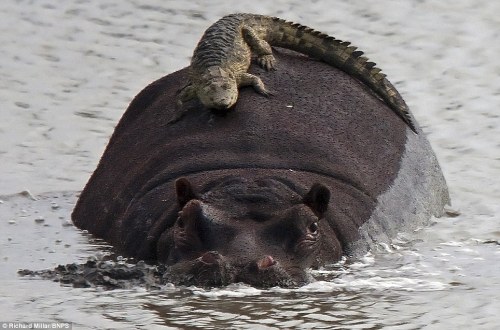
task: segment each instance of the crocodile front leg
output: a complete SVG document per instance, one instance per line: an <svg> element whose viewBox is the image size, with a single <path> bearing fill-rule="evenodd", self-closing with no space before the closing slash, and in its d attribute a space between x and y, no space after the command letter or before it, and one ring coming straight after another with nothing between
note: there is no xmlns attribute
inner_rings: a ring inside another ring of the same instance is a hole
<svg viewBox="0 0 500 330"><path fill-rule="evenodd" d="M181 107L184 103L191 100L196 98L197 96L195 87L190 83L188 84L178 91L179 96L178 97L177 106Z"/></svg>
<svg viewBox="0 0 500 330"><path fill-rule="evenodd" d="M253 53L257 55L257 63L263 68L268 71L275 70L276 61L272 53L272 49L269 43L263 39L259 37L255 31L251 27L245 26L242 29L243 36L246 42L249 46Z"/></svg>
<svg viewBox="0 0 500 330"><path fill-rule="evenodd" d="M237 79L238 83L238 87L251 86L259 93L265 96L269 96L273 94L272 93L266 89L264 84L260 78L256 76L249 73L243 73L239 75Z"/></svg>

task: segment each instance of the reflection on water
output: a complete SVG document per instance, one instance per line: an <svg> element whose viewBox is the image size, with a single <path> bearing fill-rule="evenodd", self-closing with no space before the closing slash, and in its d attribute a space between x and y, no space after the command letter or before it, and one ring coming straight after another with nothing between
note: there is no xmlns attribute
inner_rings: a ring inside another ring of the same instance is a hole
<svg viewBox="0 0 500 330"><path fill-rule="evenodd" d="M0 15L0 74L0 158L0 256L0 307L2 318L12 321L71 321L75 328L186 328L196 326L211 328L446 329L495 329L500 322L498 265L500 260L500 185L499 138L500 70L498 37L500 4L485 0L442 3L422 1L359 3L316 1L309 3L294 1L231 3L224 1L205 2L112 0L59 2L37 1L2 1ZM159 290L148 290L143 287L107 291L100 288L74 288L43 280L17 277L18 268L45 269L113 252L109 246L76 229L68 222L76 197L95 167L114 127L131 99L151 81L187 65L194 46L205 28L219 17L230 12L256 12L264 12L300 22L361 46L384 70L406 99L431 140L449 183L454 207L462 211L459 217L439 219L432 226L401 235L389 246L382 245L360 260L340 263L314 273L319 281L301 288L260 290L238 284L219 289L181 288L166 285ZM28 188L37 198L33 199L29 194L15 195ZM48 191L74 191L70 193L38 194Z"/></svg>

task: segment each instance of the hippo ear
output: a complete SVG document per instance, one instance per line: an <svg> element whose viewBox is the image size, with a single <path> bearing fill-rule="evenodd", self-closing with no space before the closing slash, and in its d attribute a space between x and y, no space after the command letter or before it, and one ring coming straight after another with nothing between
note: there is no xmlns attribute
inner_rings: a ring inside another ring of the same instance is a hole
<svg viewBox="0 0 500 330"><path fill-rule="evenodd" d="M307 194L303 198L303 203L311 208L316 215L321 218L327 210L330 198L330 190L325 186L319 183L315 183L311 188Z"/></svg>
<svg viewBox="0 0 500 330"><path fill-rule="evenodd" d="M184 178L180 178L175 181L175 185L177 198L178 203L181 208L188 202L193 199L197 199L197 194L195 193L193 188L192 185L188 179Z"/></svg>

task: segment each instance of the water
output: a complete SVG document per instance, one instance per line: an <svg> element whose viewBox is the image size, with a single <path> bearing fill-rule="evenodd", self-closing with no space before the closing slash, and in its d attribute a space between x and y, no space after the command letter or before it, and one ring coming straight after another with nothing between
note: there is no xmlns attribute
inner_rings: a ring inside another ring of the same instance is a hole
<svg viewBox="0 0 500 330"><path fill-rule="evenodd" d="M223 1L98 1L23 1L5 0L0 5L0 116L0 196L0 321L64 321L73 323L74 328L159 329L195 327L226 328L431 329L496 329L500 324L500 267L500 118L497 109L500 104L500 17L500 3L486 0L444 2L383 0L371 3L359 1L254 1L246 3ZM404 97L428 136L440 161L449 185L454 208L462 212L459 217L436 219L430 227L402 234L389 245L382 245L364 258L353 263L341 263L315 274L319 281L298 289L259 290L240 285L210 290L166 286L159 290L147 290L141 287L108 291L97 288L77 289L49 281L19 277L16 272L20 268L40 269L53 267L60 263L83 262L87 257L109 253L110 247L67 224L73 204L99 159L114 127L132 98L151 81L187 65L194 46L205 29L220 16L237 11L269 14L300 22L358 45L385 71ZM33 200L29 193L17 194L26 190L37 197Z"/></svg>

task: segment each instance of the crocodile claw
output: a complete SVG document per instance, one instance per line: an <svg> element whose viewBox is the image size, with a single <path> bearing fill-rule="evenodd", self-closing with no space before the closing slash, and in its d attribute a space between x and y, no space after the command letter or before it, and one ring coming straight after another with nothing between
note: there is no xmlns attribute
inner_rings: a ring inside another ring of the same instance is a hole
<svg viewBox="0 0 500 330"><path fill-rule="evenodd" d="M276 65L276 61L274 57L275 56L268 54L270 55L263 55L258 57L257 61L260 67L264 68L267 71L276 70L275 65Z"/></svg>

